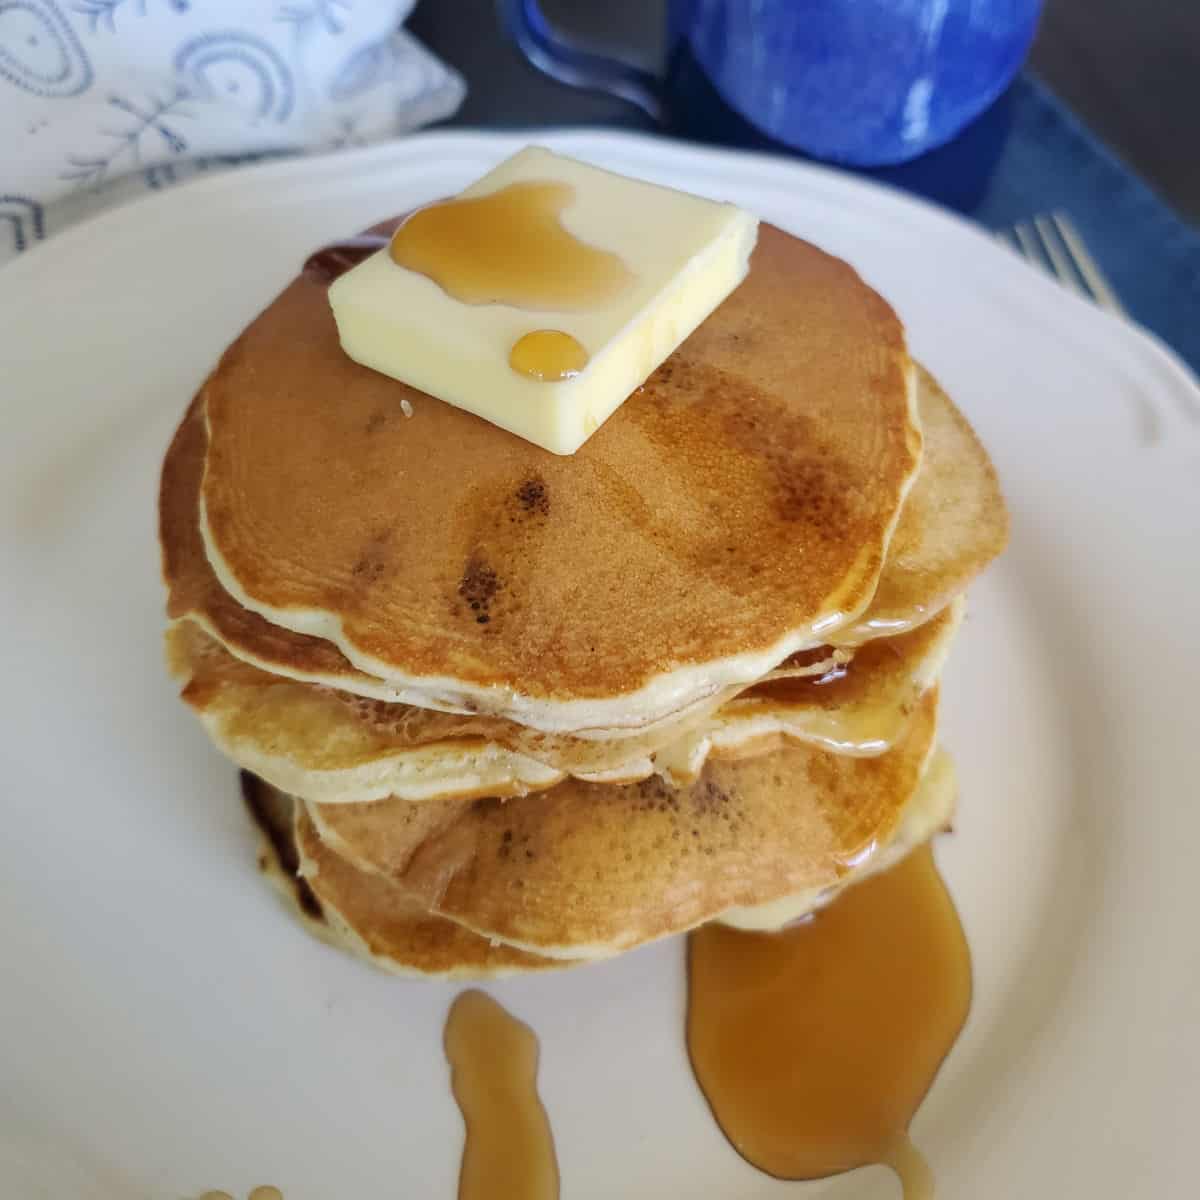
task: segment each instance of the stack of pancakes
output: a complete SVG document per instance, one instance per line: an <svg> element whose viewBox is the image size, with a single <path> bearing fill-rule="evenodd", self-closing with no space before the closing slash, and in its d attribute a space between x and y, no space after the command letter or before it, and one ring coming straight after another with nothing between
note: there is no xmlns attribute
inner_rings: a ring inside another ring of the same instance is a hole
<svg viewBox="0 0 1200 1200"><path fill-rule="evenodd" d="M765 225L746 280L573 457L556 457L471 415L355 364L341 352L327 299L328 274L303 272L230 347L185 416L165 458L159 507L171 669L214 742L244 770L248 801L268 839L270 860L315 930L395 971L479 977L598 959L711 920L771 929L798 918L947 825L956 798L951 766L936 748L938 676L962 617L966 585L1005 544L1008 520L991 464L966 421L930 376L910 361L898 317L843 261Z"/></svg>

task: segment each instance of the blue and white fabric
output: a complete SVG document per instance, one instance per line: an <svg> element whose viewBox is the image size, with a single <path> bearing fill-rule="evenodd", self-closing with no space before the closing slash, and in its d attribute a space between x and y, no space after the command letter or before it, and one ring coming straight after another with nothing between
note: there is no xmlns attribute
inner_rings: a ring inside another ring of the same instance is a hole
<svg viewBox="0 0 1200 1200"><path fill-rule="evenodd" d="M202 172L273 154L330 150L391 137L453 114L465 94L464 81L401 28L415 0L0 0L0 263L56 230L102 207Z"/></svg>

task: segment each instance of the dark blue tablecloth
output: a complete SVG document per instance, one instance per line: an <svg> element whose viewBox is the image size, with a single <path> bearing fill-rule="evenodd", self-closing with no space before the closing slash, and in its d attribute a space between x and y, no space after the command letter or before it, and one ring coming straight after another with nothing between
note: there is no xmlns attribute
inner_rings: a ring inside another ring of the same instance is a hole
<svg viewBox="0 0 1200 1200"><path fill-rule="evenodd" d="M1068 213L1132 318L1160 336L1200 375L1200 233L1183 222L1150 188L1097 139L1038 80L1022 75L992 110L953 143L913 164L867 173L928 196L998 231L1039 213L1060 209ZM1180 146L1180 153L1195 153L1198 147Z"/></svg>
<svg viewBox="0 0 1200 1200"><path fill-rule="evenodd" d="M1096 139L1046 87L1025 72L983 116L947 145L899 167L852 171L923 195L999 231L1038 214L1061 210L1068 214L1132 319L1156 333L1200 375L1200 233L1185 224L1137 175ZM674 133L689 139L792 154L766 138L727 107L698 69L685 80L690 98L688 109L675 114ZM1197 147L1180 145L1179 154L1196 153Z"/></svg>

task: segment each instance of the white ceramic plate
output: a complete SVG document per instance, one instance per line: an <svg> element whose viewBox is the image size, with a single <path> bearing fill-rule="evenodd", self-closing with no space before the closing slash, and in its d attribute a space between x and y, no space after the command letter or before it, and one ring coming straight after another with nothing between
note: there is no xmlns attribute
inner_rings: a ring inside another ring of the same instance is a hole
<svg viewBox="0 0 1200 1200"><path fill-rule="evenodd" d="M158 463L174 423L216 355L319 243L457 188L518 147L520 138L467 133L418 136L384 148L251 169L150 198L67 232L0 271L0 615L2 630L0 916L0 1195L61 1200L168 1198L275 1183L290 1200L454 1196L462 1135L439 1040L452 987L391 979L310 939L264 888L232 773L176 698L159 662L162 607L153 530ZM961 764L960 830L939 851L974 950L977 994L968 1026L913 1126L947 1197L1086 1196L1093 1200L1184 1194L1194 1173L1194 1120L1200 1109L1200 726L1200 394L1181 367L1147 336L1067 295L969 226L917 201L812 166L597 132L546 135L550 145L629 173L738 202L851 260L900 310L915 349L965 409L994 455L1013 511L1013 547L980 584L945 687L946 739ZM879 1167L811 1186L779 1183L748 1168L717 1131L689 1071L683 1044L683 943L672 940L604 965L493 988L542 1038L541 1089L555 1129L566 1197L894 1197L894 1179Z"/></svg>

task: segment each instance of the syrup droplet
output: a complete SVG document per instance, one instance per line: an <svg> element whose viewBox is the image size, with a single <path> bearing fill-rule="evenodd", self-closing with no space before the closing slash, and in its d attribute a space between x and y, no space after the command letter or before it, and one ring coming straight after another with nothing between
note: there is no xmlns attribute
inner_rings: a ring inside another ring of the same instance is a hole
<svg viewBox="0 0 1200 1200"><path fill-rule="evenodd" d="M966 1020L971 994L970 954L953 904L926 845L886 872L854 886L811 920L775 934L747 933L713 924L690 935L687 1040L694 1072L720 1126L739 1153L765 1172L786 1179L813 1179L872 1164L890 1165L901 1179L906 1200L929 1200L933 1193L929 1169L906 1135L911 1120Z"/></svg>
<svg viewBox="0 0 1200 1200"><path fill-rule="evenodd" d="M635 278L618 255L596 248L578 238L562 225L559 215L574 197L574 187L564 183L531 181L513 184L483 196L455 199L430 205L409 217L392 236L390 256L400 266L427 276L455 299L468 304L501 303L517 307L560 311L594 308L613 300Z"/></svg>
<svg viewBox="0 0 1200 1200"><path fill-rule="evenodd" d="M546 329L527 332L511 348L508 364L517 372L541 381L556 382L577 376L587 365L590 357L582 344L571 335L557 330Z"/></svg>
<svg viewBox="0 0 1200 1200"><path fill-rule="evenodd" d="M466 1135L459 1180L458 1200L496 1200L499 1196L516 1200L556 1200L559 1195L559 1173L549 1120L537 1092L536 1079L539 1049L536 1035L487 994L476 989L459 994L448 1012L444 1035L445 1052L452 1069L452 1090L464 1117Z"/></svg>

